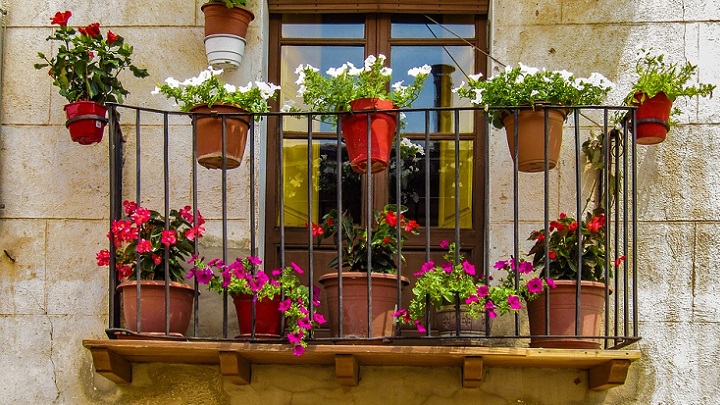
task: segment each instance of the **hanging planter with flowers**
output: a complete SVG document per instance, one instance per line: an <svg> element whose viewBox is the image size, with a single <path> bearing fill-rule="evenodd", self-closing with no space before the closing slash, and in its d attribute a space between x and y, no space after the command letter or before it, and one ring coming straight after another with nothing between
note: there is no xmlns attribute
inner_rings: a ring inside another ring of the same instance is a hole
<svg viewBox="0 0 720 405"><path fill-rule="evenodd" d="M183 335L187 329L191 318L194 295L194 289L183 282L184 269L182 263L194 253L194 239L202 236L205 230L203 226L204 220L199 211L194 214L190 206L170 211L166 227L165 218L158 212L146 209L131 201L123 202L125 213L123 218L114 221L108 235L115 248L115 272L120 283L117 288L122 298L124 327L133 332L145 335L164 335L166 331L165 322L166 316L170 322L169 333L176 336ZM165 256L168 256L170 303L167 315L165 311ZM110 250L104 249L97 253L98 266L108 266L110 262ZM138 279L140 284L141 310L137 308ZM139 265L140 277L136 274ZM138 327L138 314L140 319L140 327Z"/></svg>
<svg viewBox="0 0 720 405"><path fill-rule="evenodd" d="M105 103L110 102L123 103L123 97L129 94L117 77L124 69L130 69L135 77L143 78L148 76L147 70L135 67L131 62L133 48L124 42L124 38L110 31L107 32L107 38L103 38L99 23L93 23L75 30L67 25L72 12L57 12L50 23L60 26L46 40L58 42L58 54L49 59L42 51L37 56L46 62L33 65L37 69L49 67L48 73L53 80L53 84L59 88L59 93L70 102L64 108L67 118L66 125L74 141L84 145L94 144L101 141L107 121Z"/></svg>
<svg viewBox="0 0 720 405"><path fill-rule="evenodd" d="M554 107L559 106L598 105L613 87L613 83L598 73L594 73L588 78L577 78L569 71L547 71L520 64L516 67L508 66L498 74L486 80L481 80L482 74L470 75L469 83L453 90L463 98L469 99L474 105L488 107L508 107L489 110L489 119L496 128L505 128L511 155L515 160L515 132L518 132L518 170L525 172L538 172L545 170L545 118L547 114L549 127L547 152L549 170L556 166L561 147L563 123L568 114L568 109ZM514 110L517 114L517 130L515 126L516 118Z"/></svg>
<svg viewBox="0 0 720 405"><path fill-rule="evenodd" d="M176 101L182 111L194 113L190 116L196 122L197 146L197 159L199 164L209 169L222 169L224 156L227 170L239 167L245 150L251 115L269 111L268 100L273 99L279 87L271 83L259 82L249 82L244 88L222 82L217 76L224 71L209 67L196 77L180 82L172 78L167 78L164 85L155 88L152 94L161 94ZM223 153L223 126L225 126L225 153ZM261 118L257 115L256 120Z"/></svg>
<svg viewBox="0 0 720 405"><path fill-rule="evenodd" d="M250 23L254 18L254 14L247 8L245 0L211 0L204 4L201 9L205 17L205 37L204 41L209 64L213 67L230 70L237 69L240 65L245 51L247 30Z"/></svg>
<svg viewBox="0 0 720 405"><path fill-rule="evenodd" d="M382 54L377 57L370 55L364 62L364 66L359 68L348 62L337 68L327 69L327 76L321 75L318 69L309 65L299 65L295 72L298 76L297 83L300 87L298 94L307 106L307 111L326 113L331 112L347 112L341 115L341 127L352 169L359 173L368 173L368 161L371 173L376 173L387 168L397 123L397 112L387 111L369 113L365 111L388 110L408 108L419 95L425 81L431 72L431 68L427 65L409 70L408 75L414 79L410 85L403 86L401 81L389 86L392 70L385 65L386 57ZM336 124L338 119L336 114L320 114L320 121ZM368 136L370 140L370 156L367 155L368 147ZM302 111L297 108L291 108L292 111ZM368 115L370 115L370 125L368 129Z"/></svg>

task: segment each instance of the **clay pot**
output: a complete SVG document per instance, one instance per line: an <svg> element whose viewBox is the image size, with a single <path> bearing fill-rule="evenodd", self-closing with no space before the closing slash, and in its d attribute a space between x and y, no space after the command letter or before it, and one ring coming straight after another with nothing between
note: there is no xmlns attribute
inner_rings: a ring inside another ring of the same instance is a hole
<svg viewBox="0 0 720 405"><path fill-rule="evenodd" d="M268 337L279 337L281 328L281 318L282 314L279 310L280 300L278 296L274 299L270 299L266 298L256 301L255 326L255 336ZM241 336L250 336L252 332L252 295L232 295L238 319L239 331Z"/></svg>
<svg viewBox="0 0 720 405"><path fill-rule="evenodd" d="M223 2L207 2L201 8L205 16L205 39L206 55L211 66L229 70L237 69L240 65L244 55L248 26L254 18L253 13L245 7L237 5L228 9Z"/></svg>
<svg viewBox="0 0 720 405"><path fill-rule="evenodd" d="M664 141L670 128L669 121L673 103L662 91L651 98L646 97L642 103L633 101L633 105L639 106L636 112L637 129L637 133L635 137L636 143L644 145L650 145L660 143ZM643 93L635 93L634 100L643 100Z"/></svg>
<svg viewBox="0 0 720 405"><path fill-rule="evenodd" d="M203 115L196 115L197 148L197 160L200 165L209 169L222 169L222 128L223 120L221 116ZM226 169L232 169L240 166L245 149L250 122L250 116L225 116L226 136ZM191 108L190 112L207 114L228 113L248 113L243 109L234 105L216 103L209 107L204 104Z"/></svg>
<svg viewBox="0 0 720 405"><path fill-rule="evenodd" d="M140 284L141 290L141 323L139 331L137 327L137 281L128 281L121 283L117 287L121 294L124 325L126 329L139 333L148 334L165 334L165 281L141 280ZM168 315L170 322L169 334L183 336L189 325L192 315L194 296L194 288L186 284L175 282L170 282L170 299Z"/></svg>
<svg viewBox="0 0 720 405"><path fill-rule="evenodd" d="M370 157L371 173L377 173L387 168L396 128L396 113L370 113L370 127L371 153ZM357 173L366 173L368 169L367 143L368 137L367 113L354 113L352 114L343 114L341 127L351 166ZM392 109L396 108L392 102L373 98L353 100L350 104L353 111L385 109Z"/></svg>
<svg viewBox="0 0 720 405"><path fill-rule="evenodd" d="M435 311L434 327L438 332L440 336L457 336L457 317L455 305L444 305ZM485 316L475 318L469 315L469 308L465 305L460 305L460 335L465 336L486 336L486 321ZM492 324L492 319L490 319L490 328Z"/></svg>
<svg viewBox="0 0 720 405"><path fill-rule="evenodd" d="M545 109L537 106L535 110L520 110L518 114L518 170L524 172L536 172L545 171ZM550 170L556 166L560 152L562 139L563 123L569 111L562 109L548 109L548 166ZM513 114L506 114L502 119L506 133L508 144L512 158L515 159L515 134L515 122Z"/></svg>

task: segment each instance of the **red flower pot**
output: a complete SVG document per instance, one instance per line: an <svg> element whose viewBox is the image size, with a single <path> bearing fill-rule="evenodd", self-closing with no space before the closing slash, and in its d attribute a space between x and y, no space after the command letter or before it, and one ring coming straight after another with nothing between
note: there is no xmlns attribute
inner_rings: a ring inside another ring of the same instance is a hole
<svg viewBox="0 0 720 405"><path fill-rule="evenodd" d="M633 105L639 106L636 112L637 129L636 142L643 145L650 145L659 143L664 141L670 128L669 121L673 102L662 92L649 99L645 94L645 100L641 103L638 101L642 99L644 93L636 93L633 98L639 102L633 101Z"/></svg>
<svg viewBox="0 0 720 405"><path fill-rule="evenodd" d="M98 103L90 101L79 101L65 105L64 109L67 117L66 126L70 133L72 140L83 145L88 145L100 142L102 139L105 127L108 121L106 117L106 113L107 109L102 105Z"/></svg>
<svg viewBox="0 0 720 405"><path fill-rule="evenodd" d="M370 122L371 154L370 158L371 172L375 173L386 169L389 159L396 128L396 113L370 113ZM343 114L341 126L351 165L354 171L361 173L367 173L367 147L368 131L367 118L368 114L364 113ZM368 110L383 110L396 108L391 101L370 98L353 100L350 104L353 111Z"/></svg>
<svg viewBox="0 0 720 405"><path fill-rule="evenodd" d="M256 301L256 309L255 330L256 336L271 337L280 337L281 318L282 314L279 309L280 298L271 299L266 298ZM248 336L252 333L252 295L232 295L237 315L240 334Z"/></svg>

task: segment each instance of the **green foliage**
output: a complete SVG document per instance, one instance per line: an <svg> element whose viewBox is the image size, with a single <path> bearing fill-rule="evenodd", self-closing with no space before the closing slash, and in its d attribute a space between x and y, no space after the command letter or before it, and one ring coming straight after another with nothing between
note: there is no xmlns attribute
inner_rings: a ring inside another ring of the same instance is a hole
<svg viewBox="0 0 720 405"><path fill-rule="evenodd" d="M233 104L253 113L269 112L268 100L276 98L276 91L281 88L271 83L260 82L250 83L242 88L223 82L217 77L224 70L209 68L203 71L196 77L180 82L170 77L165 80L165 84L156 88L151 94L162 94L166 97L174 99L180 105L180 110L186 112L197 105L206 104L210 107L216 103Z"/></svg>
<svg viewBox="0 0 720 405"><path fill-rule="evenodd" d="M474 105L489 107L501 107L534 106L539 103L570 106L581 105L595 105L600 104L614 84L598 73L594 73L588 78L575 78L571 72L565 71L547 71L519 64L518 68L509 66L497 75L486 80L481 80L481 74L471 76L466 88L464 82L460 87L453 90L458 93L461 98L469 99ZM501 109L489 111L490 120L496 128L503 128L502 117L506 112Z"/></svg>
<svg viewBox="0 0 720 405"><path fill-rule="evenodd" d="M228 8L233 8L235 5L244 6L246 5L246 0L211 0L208 2L223 2L226 6Z"/></svg>
<svg viewBox="0 0 720 405"><path fill-rule="evenodd" d="M712 96L712 92L717 86L709 84L688 85L688 83L696 73L698 65L692 65L689 61L685 64L671 63L665 62L665 54L654 55L651 50L642 49L643 54L636 64L635 73L639 76L632 89L625 98L625 102L629 105L642 104L646 98L651 98L662 91L672 102L679 97ZM679 114L680 110L674 109L673 115ZM635 93L641 93L638 99Z"/></svg>
<svg viewBox="0 0 720 405"><path fill-rule="evenodd" d="M606 232L606 219L602 208L592 213L587 213L584 221L579 222L562 212L557 220L551 222L549 226L549 249L546 256L546 234L545 229L531 232L528 240L534 240L535 244L527 254L533 256L533 267L544 272L547 255L549 259L549 277L555 280L577 280L579 255L582 262L581 280L605 282L605 276L604 271L606 260L605 236Z"/></svg>
<svg viewBox="0 0 720 405"><path fill-rule="evenodd" d="M117 76L125 69L129 69L135 77L142 78L149 76L147 71L134 66L131 62L133 48L124 42L124 38L109 31L106 39L100 34L98 22L79 29L80 33L71 27L66 26L67 21L65 19L47 40L57 42L58 50L56 55L50 58L42 52L38 52L38 57L46 62L33 65L37 69L49 68L48 74L53 78L53 85L58 86L60 95L66 98L70 103L82 100L92 101L100 103L112 102L123 103L123 97L129 94ZM72 14L66 11L68 18Z"/></svg>
<svg viewBox="0 0 720 405"><path fill-rule="evenodd" d="M391 101L398 108L405 108L410 107L412 103L419 95L425 81L431 72L431 68L427 65L409 70L408 74L416 79L410 85L404 86L399 82L389 86L392 69L385 66L386 57L382 55L371 55L364 61L364 67L356 68L350 61L337 68L332 68L327 71L328 76L323 76L318 69L309 65L299 65L295 72L298 76L297 82L300 86L298 93L308 107L308 111L330 112L350 111L350 101L365 98L374 98ZM324 122L334 123L337 117L333 115L323 115L319 118ZM297 108L286 106L284 110L301 111Z"/></svg>
<svg viewBox="0 0 720 405"><path fill-rule="evenodd" d="M396 259L398 250L407 238L407 234L417 235L419 226L415 220L408 220L402 214L408 210L405 206L389 204L381 211L374 211L371 229L372 234L369 245L371 254L370 267L372 272L387 273L396 273L397 269ZM341 239L343 246L342 262L343 267L347 267L352 271L368 271L368 229L356 226L351 215L346 213L341 216L342 224ZM314 236L318 237L318 243L325 239L338 234L340 221L336 210L333 210L324 216L321 225L312 224ZM333 267L338 265L339 260L336 256L327 266ZM400 227L400 239L397 238L398 226ZM401 255L401 260L405 260Z"/></svg>

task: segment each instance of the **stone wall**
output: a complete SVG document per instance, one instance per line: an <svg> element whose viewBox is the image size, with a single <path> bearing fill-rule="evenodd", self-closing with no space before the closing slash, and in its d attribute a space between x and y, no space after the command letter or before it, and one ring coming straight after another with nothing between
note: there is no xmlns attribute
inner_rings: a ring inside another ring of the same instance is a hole
<svg viewBox="0 0 720 405"><path fill-rule="evenodd" d="M127 78L128 104L173 109L172 103L149 92L169 75L180 79L194 76L206 66L203 44L201 1L175 2L167 0L71 1L5 0L7 29L4 37L0 157L0 339L4 344L0 356L0 403L94 404L99 403L348 403L454 403L611 404L713 403L720 393L720 369L715 360L720 354L720 284L711 271L720 264L720 205L720 100L695 98L680 104L686 109L680 124L661 145L639 148L639 251L641 360L633 364L626 385L603 392L587 392L587 374L576 370L488 369L480 389L461 389L459 368L362 367L359 387L339 387L330 367L255 366L250 386L236 386L221 380L218 367L155 364L134 366L135 383L121 388L94 374L89 353L80 345L83 338L102 338L107 324L107 273L95 265L94 253L106 245L108 209L108 140L93 146L80 146L69 141L62 111L63 101L45 74L32 68L38 51L51 53L49 21L56 11L73 10L72 26L95 22L122 35L135 47L135 62L152 73L146 80ZM494 1L491 6L491 47L494 56L504 62L570 70L583 76L597 70L619 84L608 102L619 103L632 78L631 73L639 48L655 47L673 60L689 60L700 65L699 80L720 84L720 10L711 0L657 2L653 0L603 2L595 0L542 0L534 1ZM225 77L232 83L264 78L267 61L267 7L257 0L249 0L257 19L251 26L243 67ZM492 254L503 255L510 241L506 235L507 205L492 212ZM236 248L246 248L247 210L232 213ZM566 208L563 169L552 174L557 194L552 203L558 211ZM504 137L492 135L491 149L507 155ZM504 163L496 173L492 193L502 193ZM527 227L539 219L528 206ZM239 184L236 191L247 199L248 186ZM189 203L187 192L174 197L180 203Z"/></svg>

